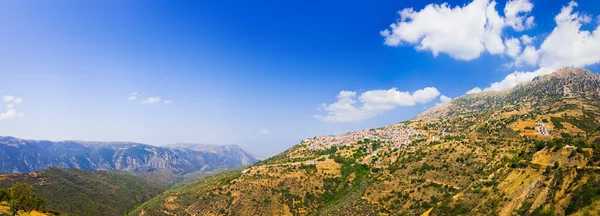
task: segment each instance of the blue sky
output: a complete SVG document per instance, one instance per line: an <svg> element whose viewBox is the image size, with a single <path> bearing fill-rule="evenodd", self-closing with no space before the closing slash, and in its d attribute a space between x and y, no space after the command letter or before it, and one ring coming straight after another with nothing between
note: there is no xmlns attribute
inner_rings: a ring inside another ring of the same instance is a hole
<svg viewBox="0 0 600 216"><path fill-rule="evenodd" d="M61 1L1 1L0 7L0 72L3 82L0 93L4 97L0 109L0 134L32 139L126 140L159 145L177 142L224 144L238 144L255 153L268 154L282 150L307 137L382 126L406 120L442 101L440 97L456 98L477 87L482 90L501 90L562 67L573 66L599 71L600 53L600 34L598 30L600 3L592 0L568 1L423 1L184 1ZM523 35L534 39L527 42ZM564 15L560 22L554 18Z"/></svg>

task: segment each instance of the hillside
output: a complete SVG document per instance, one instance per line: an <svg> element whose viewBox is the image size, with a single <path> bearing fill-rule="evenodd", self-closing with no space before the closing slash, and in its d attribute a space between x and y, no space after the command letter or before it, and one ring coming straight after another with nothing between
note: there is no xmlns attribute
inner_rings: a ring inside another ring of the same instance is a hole
<svg viewBox="0 0 600 216"><path fill-rule="evenodd" d="M202 178L168 190L132 211L131 215L350 215L550 215L577 214L584 215L598 211L600 204L600 138L600 75L583 69L567 68L501 92L485 92L463 96L428 110L409 121L374 129L335 136L321 136L308 139L278 155L242 170L227 172Z"/></svg>
<svg viewBox="0 0 600 216"><path fill-rule="evenodd" d="M35 193L44 200L46 209L52 211L70 215L121 215L132 209L137 205L163 192L166 188L142 178L126 173L117 173L104 171L90 172L74 169L49 168L41 171L24 174L8 174L0 175L0 186L6 188L10 187L17 182L23 182L32 185Z"/></svg>
<svg viewBox="0 0 600 216"><path fill-rule="evenodd" d="M0 137L0 173L24 173L38 171L50 167L76 168L89 171L104 170L116 170L132 172L145 176L164 179L165 183L181 180L181 176L192 173L198 175L228 169L241 167L256 162L254 158L246 153L239 147L216 147L212 149L226 149L213 152L209 149L198 149L158 147L144 144L127 142L100 142L78 141L64 141L28 140L11 137Z"/></svg>

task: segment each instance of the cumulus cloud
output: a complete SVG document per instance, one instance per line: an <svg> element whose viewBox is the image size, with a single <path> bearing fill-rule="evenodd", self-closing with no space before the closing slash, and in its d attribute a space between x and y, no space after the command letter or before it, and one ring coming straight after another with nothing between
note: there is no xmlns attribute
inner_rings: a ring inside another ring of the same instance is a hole
<svg viewBox="0 0 600 216"><path fill-rule="evenodd" d="M507 75L502 81L492 83L488 88L482 89L477 87L470 90L465 94L471 94L480 92L485 91L500 91L506 89L511 88L521 83L533 80L535 77L544 75L549 74L557 70L553 68L549 68L543 67L534 71L530 71L526 72L516 71L512 73Z"/></svg>
<svg viewBox="0 0 600 216"><path fill-rule="evenodd" d="M0 112L0 120L6 120L24 116L24 114L19 112L15 110L15 106L22 103L23 99L10 95L5 95L3 98L5 103L9 103L6 106L6 111L4 112Z"/></svg>
<svg viewBox="0 0 600 216"><path fill-rule="evenodd" d="M444 104L448 103L453 99L444 95L441 95L440 98L440 104Z"/></svg>
<svg viewBox="0 0 600 216"><path fill-rule="evenodd" d="M537 64L539 60L539 55L535 47L528 45L527 45L523 51L515 60L515 64L516 66L529 65L537 65Z"/></svg>
<svg viewBox="0 0 600 216"><path fill-rule="evenodd" d="M482 92L482 89L478 87L476 87L466 92L466 94L473 94L477 93Z"/></svg>
<svg viewBox="0 0 600 216"><path fill-rule="evenodd" d="M15 104L20 104L23 100L23 99L15 97L16 96L9 95L5 95L3 98L5 102L11 102Z"/></svg>
<svg viewBox="0 0 600 216"><path fill-rule="evenodd" d="M499 91L510 88L514 87L520 83L530 81L534 78L538 76L549 74L555 71L555 69L549 68L541 68L531 72L526 72L516 71L508 75L501 81L493 83L487 88L482 91L492 90L493 91Z"/></svg>
<svg viewBox="0 0 600 216"><path fill-rule="evenodd" d="M507 48L507 55L508 55L514 58L518 57L521 52L521 47L520 40L516 38L509 38L511 39L506 39L505 42L504 42Z"/></svg>
<svg viewBox="0 0 600 216"><path fill-rule="evenodd" d="M266 129L262 129L258 131L259 133L265 135L270 134L270 130Z"/></svg>
<svg viewBox="0 0 600 216"><path fill-rule="evenodd" d="M11 95L7 95L3 97L4 101L9 102L13 101L15 98L15 97Z"/></svg>
<svg viewBox="0 0 600 216"><path fill-rule="evenodd" d="M8 111L1 113L0 114L0 120L5 120L15 118L23 115L22 113L18 113L17 111L13 109L9 109Z"/></svg>
<svg viewBox="0 0 600 216"><path fill-rule="evenodd" d="M396 22L391 24L389 28L379 32L385 38L384 43L390 46L415 45L416 49L422 51L431 51L435 57L440 53L445 53L458 60L471 60L479 57L482 52L486 51L491 54L502 54L506 50L502 38L502 29L510 27L518 31L533 27L533 18L525 15L530 12L533 6L528 0L519 0L509 1L506 5L504 11L506 17L501 17L495 7L497 2L486 0L475 0L467 5L452 7L446 3L440 4L430 4L419 11L409 8L399 11L400 19Z"/></svg>
<svg viewBox="0 0 600 216"><path fill-rule="evenodd" d="M337 102L330 104L322 104L320 109L326 111L328 115L315 115L316 118L324 121L337 122L348 122L364 120L375 116L381 114L386 111L392 110L399 106L413 106L420 103L426 103L430 102L438 97L440 93L435 87L428 87L412 92L414 93L397 91L396 87L388 90L375 90L367 91L358 96L358 100L361 106L356 106L357 100L357 93L353 91L341 91L337 96Z"/></svg>
<svg viewBox="0 0 600 216"><path fill-rule="evenodd" d="M128 98L127 100L132 101L132 100L136 100L137 98L138 93L136 92L132 92Z"/></svg>
<svg viewBox="0 0 600 216"><path fill-rule="evenodd" d="M531 37L527 35L522 35L520 39L521 39L521 40L524 45L528 45L532 43L535 38L533 37Z"/></svg>
<svg viewBox="0 0 600 216"><path fill-rule="evenodd" d="M141 102L144 104L156 104L162 101L163 100L159 97L149 97L145 100Z"/></svg>
<svg viewBox="0 0 600 216"><path fill-rule="evenodd" d="M511 0L506 3L504 10L506 24L511 27L517 31L522 31L533 27L534 23L534 17L530 16L528 17L521 14L525 13L529 13L533 8L533 4L527 0Z"/></svg>
<svg viewBox="0 0 600 216"><path fill-rule="evenodd" d="M550 34L545 39L538 50L540 58L539 66L544 67L560 68L572 66L573 67L582 67L600 62L600 25L596 24L596 28L592 32L581 29L582 25L591 23L591 16L587 15L583 15L572 11L578 4L573 1L566 6L562 8L560 13L555 18L556 26Z"/></svg>
<svg viewBox="0 0 600 216"><path fill-rule="evenodd" d="M173 102L169 100L165 100L164 103L166 104L170 104Z"/></svg>

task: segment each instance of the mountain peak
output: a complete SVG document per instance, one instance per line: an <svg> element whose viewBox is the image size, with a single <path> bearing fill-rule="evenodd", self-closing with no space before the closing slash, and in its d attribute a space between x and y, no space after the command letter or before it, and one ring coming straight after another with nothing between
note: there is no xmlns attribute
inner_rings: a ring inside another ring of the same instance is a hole
<svg viewBox="0 0 600 216"><path fill-rule="evenodd" d="M564 68L556 71L553 73L546 75L546 77L551 77L549 78L556 77L584 77L597 76L599 75L595 73L590 71L583 68L577 68L567 67L569 68Z"/></svg>
<svg viewBox="0 0 600 216"><path fill-rule="evenodd" d="M596 73L590 71L586 69L580 68L575 68L567 67L569 68L564 68L547 75L538 77L533 80L537 80L547 78L598 78L600 75Z"/></svg>

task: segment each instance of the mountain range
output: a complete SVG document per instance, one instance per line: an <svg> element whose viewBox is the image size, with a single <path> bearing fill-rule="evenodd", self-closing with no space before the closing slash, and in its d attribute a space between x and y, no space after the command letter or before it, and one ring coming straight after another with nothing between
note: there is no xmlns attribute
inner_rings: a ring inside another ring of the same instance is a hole
<svg viewBox="0 0 600 216"><path fill-rule="evenodd" d="M88 171L107 170L127 171L134 173L156 177L160 175L175 176L182 176L192 174L196 175L246 166L256 162L256 159L237 146L223 146L209 145L179 144L167 147L159 147L145 144L129 142L54 141L40 140L28 140L5 136L0 138L0 173L26 173L38 171L51 167L74 168Z"/></svg>

